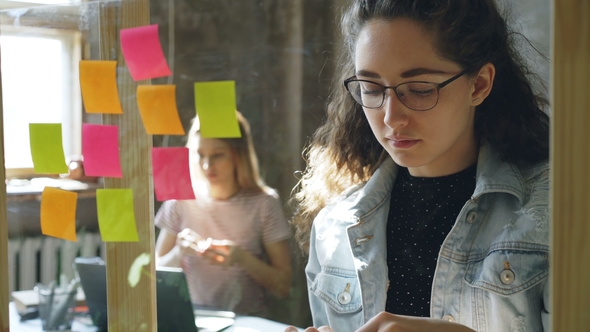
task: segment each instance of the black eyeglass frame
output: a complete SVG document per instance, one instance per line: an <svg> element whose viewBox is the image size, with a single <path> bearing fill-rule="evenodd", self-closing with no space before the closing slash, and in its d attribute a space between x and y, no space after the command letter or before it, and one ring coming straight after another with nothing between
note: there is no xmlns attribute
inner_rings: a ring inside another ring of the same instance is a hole
<svg viewBox="0 0 590 332"><path fill-rule="evenodd" d="M467 74L470 70L464 70L458 74L440 83L436 83L424 81L411 81L403 82L395 86L384 86L378 83L368 80L357 79L355 75L347 79L345 79L343 83L346 89L351 95L356 102L365 108L372 109L376 109L382 107L384 103L387 89L392 89L400 102L410 109L416 111L427 111L433 109L438 103L440 95L440 90L463 75ZM404 85L413 83L421 83L430 84L434 86L437 91L437 98L435 103L432 107L425 109L417 109L410 107L404 103L399 96L397 90L398 87ZM382 100L380 105L375 107L369 107L365 106L355 98L353 92L349 90L348 84L351 82L365 82L377 85L383 87Z"/></svg>

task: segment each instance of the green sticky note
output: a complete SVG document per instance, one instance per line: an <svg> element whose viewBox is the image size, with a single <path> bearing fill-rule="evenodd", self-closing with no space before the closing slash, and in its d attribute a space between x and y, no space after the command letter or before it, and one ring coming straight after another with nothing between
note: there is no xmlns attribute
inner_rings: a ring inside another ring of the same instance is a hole
<svg viewBox="0 0 590 332"><path fill-rule="evenodd" d="M68 168L65 161L65 157L63 147L61 124L49 124L29 123L29 130L31 153L34 166L34 172L41 174L63 174L68 173Z"/></svg>
<svg viewBox="0 0 590 332"><path fill-rule="evenodd" d="M96 194L97 208L99 227L103 242L138 242L138 236L134 212L133 193L131 189L97 189Z"/></svg>
<svg viewBox="0 0 590 332"><path fill-rule="evenodd" d="M213 138L232 138L241 137L236 112L235 81L216 81L214 82L198 82L194 83L195 97L195 105L200 124L200 132L202 137Z"/></svg>

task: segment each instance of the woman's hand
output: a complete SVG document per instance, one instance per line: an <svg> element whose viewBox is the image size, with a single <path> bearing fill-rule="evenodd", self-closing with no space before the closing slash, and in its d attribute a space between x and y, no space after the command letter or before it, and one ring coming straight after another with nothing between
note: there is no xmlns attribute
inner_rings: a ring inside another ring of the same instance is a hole
<svg viewBox="0 0 590 332"><path fill-rule="evenodd" d="M193 255L191 256L201 255L208 245L206 240L201 237L198 233L189 228L184 228L181 232L177 234L176 244L180 249L182 255Z"/></svg>
<svg viewBox="0 0 590 332"><path fill-rule="evenodd" d="M428 331L447 332L475 332L475 331L463 325L438 319L396 315L386 312L382 312L371 319L355 332L424 332ZM333 331L330 327L324 326L317 329L312 327L307 328L304 332L339 332ZM296 328L289 326L283 332L297 332Z"/></svg>
<svg viewBox="0 0 590 332"><path fill-rule="evenodd" d="M221 266L230 266L238 263L257 282L277 296L283 298L289 296L291 288L291 264L287 240L265 244L264 248L271 264L262 260L258 257L230 240L216 240L209 238L205 239L193 230L187 228L176 235L176 245L171 234L163 230L159 238L158 251L158 260L167 264L171 259L165 261L161 256L167 255L173 246L178 254L173 255L175 266L179 265L180 258L183 254L203 257L211 264ZM165 240L159 240L163 236Z"/></svg>
<svg viewBox="0 0 590 332"><path fill-rule="evenodd" d="M205 239L190 228L184 228L177 236L176 244L179 248L182 255L200 256L206 259L211 264L225 266L231 265L237 262L239 254L242 252L231 240L214 240L210 238Z"/></svg>
<svg viewBox="0 0 590 332"><path fill-rule="evenodd" d="M241 248L239 247L233 242L229 240L213 240L209 238L206 248L202 251L201 255L207 259L211 264L225 266L230 266L241 261L240 257L243 252Z"/></svg>
<svg viewBox="0 0 590 332"><path fill-rule="evenodd" d="M475 332L475 331L463 325L446 321L444 320L428 318L396 315L385 312L381 312L356 331L359 332L413 332L426 331L449 332Z"/></svg>
<svg viewBox="0 0 590 332"><path fill-rule="evenodd" d="M303 332L334 332L330 327L326 326L323 326L317 329L313 327L309 327ZM291 325L284 330L284 332L298 332L299 330Z"/></svg>
<svg viewBox="0 0 590 332"><path fill-rule="evenodd" d="M234 263L239 262L239 257L242 251L235 243L229 240L216 240L209 238L205 239L197 233L189 228L186 228L177 235L177 245L180 249L183 255L187 255L200 256L204 258L211 264L225 266L233 265Z"/></svg>

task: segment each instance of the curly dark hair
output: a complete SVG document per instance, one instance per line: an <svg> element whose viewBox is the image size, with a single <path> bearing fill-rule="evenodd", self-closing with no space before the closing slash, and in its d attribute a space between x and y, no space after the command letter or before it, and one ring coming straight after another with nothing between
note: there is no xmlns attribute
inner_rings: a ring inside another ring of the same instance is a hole
<svg viewBox="0 0 590 332"><path fill-rule="evenodd" d="M541 92L540 79L529 69L519 51L520 41L531 44L524 36L511 30L506 18L499 10L494 0L355 0L343 16L341 21L345 51L341 55L327 110L325 122L315 132L303 155L307 162L307 167L291 201L297 207L291 223L296 227L296 237L302 249L307 252L312 220L327 203L350 185L367 180L380 164L386 153L373 134L361 108L352 98L342 85L342 81L354 73L354 59L355 45L360 32L370 20L392 20L400 18L410 19L419 24L432 35L438 55L458 64L471 75L476 75L484 64L491 63L496 67L496 74L490 95L476 108L474 126L475 135L479 144L486 143L506 161L519 164L535 163L547 160L549 155L549 117L545 111L548 107L548 102Z"/></svg>

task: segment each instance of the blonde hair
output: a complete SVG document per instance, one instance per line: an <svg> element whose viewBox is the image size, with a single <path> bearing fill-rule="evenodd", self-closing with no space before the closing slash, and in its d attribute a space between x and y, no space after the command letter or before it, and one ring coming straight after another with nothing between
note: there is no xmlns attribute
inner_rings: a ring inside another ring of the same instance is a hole
<svg viewBox="0 0 590 332"><path fill-rule="evenodd" d="M241 135L239 138L214 138L227 142L235 157L236 163L236 180L242 190L254 192L266 191L268 188L260 176L259 165L254 146L252 141L249 122L240 112L236 111L236 115ZM187 136L187 142L186 146L189 148L195 144L195 140L200 133L200 123L198 117L193 118L191 127Z"/></svg>

